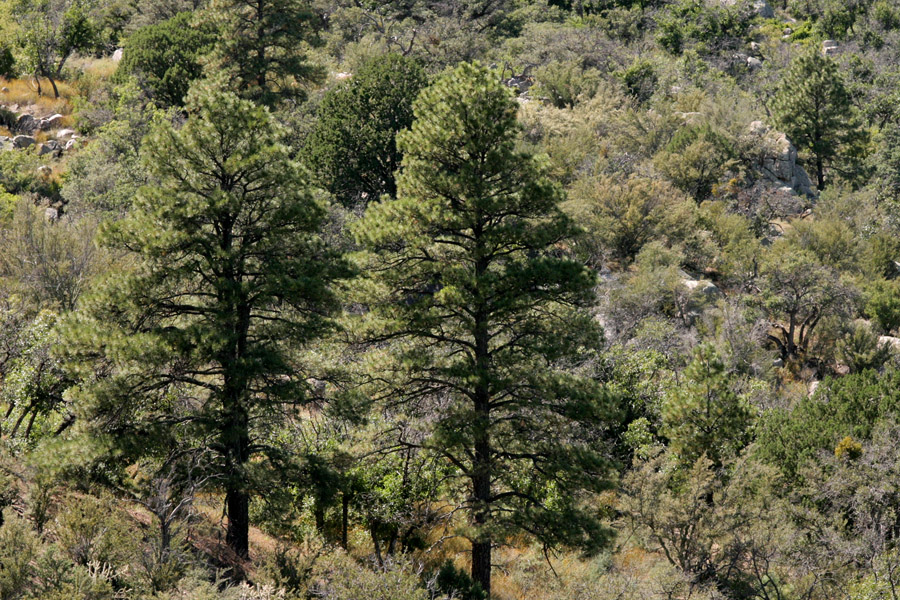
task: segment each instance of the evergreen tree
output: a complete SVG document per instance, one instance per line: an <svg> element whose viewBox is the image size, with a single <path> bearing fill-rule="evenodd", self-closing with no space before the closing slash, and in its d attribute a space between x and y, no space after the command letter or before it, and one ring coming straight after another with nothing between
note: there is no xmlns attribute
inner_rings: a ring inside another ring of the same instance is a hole
<svg viewBox="0 0 900 600"><path fill-rule="evenodd" d="M310 194L301 170L278 141L284 134L265 109L213 87L193 89L187 97L188 120L180 130L168 125L158 126L145 143L146 166L159 183L140 190L131 215L101 231L102 244L131 255L134 267L109 277L87 300L66 327L68 365L84 379L74 394L81 430L125 458L170 451L174 445L184 445L184 453L209 447L215 455L208 466L212 479L224 488L228 543L239 556L248 556L249 501L257 491L253 483L278 461L278 451L265 443L267 433L307 397L307 382L292 359L298 345L322 335L329 327L327 313L333 302L328 283L344 271L340 263L329 258L317 235L325 210Z"/></svg>
<svg viewBox="0 0 900 600"><path fill-rule="evenodd" d="M225 73L232 87L245 97L272 107L283 101L304 99L306 94L302 87L303 83L319 81L322 77L322 70L307 63L305 50L314 38L314 13L304 0L213 0L201 18L201 22L211 23L220 34L208 67L211 73Z"/></svg>
<svg viewBox="0 0 900 600"><path fill-rule="evenodd" d="M374 58L365 64L348 83L328 93L319 106L317 122L306 143L307 162L320 185L329 191L344 205L351 206L362 200L371 201L378 200L383 193L394 197L397 191L393 173L400 167L401 156L394 141L397 132L410 126L413 117L412 104L419 92L426 83L424 71L418 61L394 54Z"/></svg>
<svg viewBox="0 0 900 600"><path fill-rule="evenodd" d="M122 74L136 76L142 87L149 90L161 106L180 106L190 85L202 75L201 57L210 50L216 38L214 30L208 26L196 28L191 26L193 15L189 12L183 12L173 18L161 23L141 28L129 37L125 45L123 56L116 73L116 78L121 80Z"/></svg>
<svg viewBox="0 0 900 600"><path fill-rule="evenodd" d="M663 433L669 440L669 446L679 457L683 464L692 465L705 455L714 467L719 468L748 442L747 433L751 418L748 405L730 387L731 380L721 359L711 345L705 344L695 349L693 359L685 371L685 381L670 394L663 405Z"/></svg>
<svg viewBox="0 0 900 600"><path fill-rule="evenodd" d="M600 549L608 537L585 499L607 486L608 463L598 449L598 439L611 410L602 389L583 372L601 342L601 329L582 308L592 301L594 277L584 266L561 255L560 249L575 232L569 219L557 208L564 195L532 155L516 151L517 105L492 73L478 65L462 64L422 92L416 103L413 127L398 136L398 146L404 155L396 199L372 205L355 232L371 252L360 259L372 282L364 289L371 309L367 320L381 335L374 338L392 342L388 352L395 361L379 370L379 378L392 384L382 391L386 400L421 422L421 435L400 438L399 443L426 448L456 467L460 484L460 503L469 513L469 526L464 533L472 542L472 577L489 595L492 547L516 533L528 532L548 548L572 544L588 551Z"/></svg>
<svg viewBox="0 0 900 600"><path fill-rule="evenodd" d="M858 175L866 137L857 118L852 99L838 70L838 65L831 59L816 52L811 52L796 57L781 82L780 87L773 100L772 108L778 127L783 130L797 147L810 153L815 167L818 190L822 190L826 183L826 168L835 170L843 176L852 179Z"/></svg>

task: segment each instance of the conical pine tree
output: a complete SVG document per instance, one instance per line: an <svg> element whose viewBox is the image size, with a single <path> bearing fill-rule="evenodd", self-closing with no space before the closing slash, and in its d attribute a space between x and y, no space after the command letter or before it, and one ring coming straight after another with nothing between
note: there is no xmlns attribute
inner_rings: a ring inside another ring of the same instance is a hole
<svg viewBox="0 0 900 600"><path fill-rule="evenodd" d="M307 381L293 359L298 346L320 337L330 327L328 312L334 305L329 283L344 273L343 265L330 257L317 235L325 210L310 194L301 170L278 141L284 135L266 110L230 93L209 88L191 89L185 106L190 118L180 130L167 124L156 128L145 144L146 165L159 183L140 190L132 214L101 232L101 243L125 254L121 264L134 266L100 284L67 323L64 349L69 367L82 381L72 394L83 439L100 444L111 455L129 459L174 449L187 454L211 451L209 480L225 491L226 541L239 556L248 556L249 501L258 491L254 474L262 474L278 457L277 450L262 442L284 414L307 397Z"/></svg>
<svg viewBox="0 0 900 600"><path fill-rule="evenodd" d="M861 169L861 160L865 147L866 135L857 116L849 95L835 61L817 52L809 52L795 58L781 82L778 91L773 98L772 109L777 125L798 148L809 153L816 172L817 187L820 191L827 183L826 171L830 168L836 170L849 179L856 177Z"/></svg>
<svg viewBox="0 0 900 600"><path fill-rule="evenodd" d="M546 547L577 546L590 551L600 549L608 538L588 500L592 494L609 486L609 470L598 439L612 413L602 388L584 374L601 341L601 330L584 309L593 299L594 276L583 265L564 257L563 248L574 232L571 221L557 208L564 195L532 155L516 151L517 105L493 73L477 65L462 64L422 92L414 107L415 123L397 138L404 157L397 183L397 199L371 205L355 232L369 252L359 258L370 278L363 290L370 310L364 318L374 338L390 344L391 363L378 367L382 398L420 423L421 437L399 439L401 445L413 445L440 455L457 472L460 505L470 518L464 534L472 542L472 578L490 594L492 548L514 534L529 533Z"/></svg>

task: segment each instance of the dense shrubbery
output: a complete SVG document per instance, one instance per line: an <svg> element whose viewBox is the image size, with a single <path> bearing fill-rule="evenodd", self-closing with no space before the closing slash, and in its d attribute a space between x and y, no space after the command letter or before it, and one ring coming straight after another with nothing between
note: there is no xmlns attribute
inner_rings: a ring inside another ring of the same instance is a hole
<svg viewBox="0 0 900 600"><path fill-rule="evenodd" d="M900 288L900 76L895 65L900 14L890 2L492 1L195 0L0 0L0 228L0 599L472 599L811 600L888 598L900 582L897 552Z"/></svg>

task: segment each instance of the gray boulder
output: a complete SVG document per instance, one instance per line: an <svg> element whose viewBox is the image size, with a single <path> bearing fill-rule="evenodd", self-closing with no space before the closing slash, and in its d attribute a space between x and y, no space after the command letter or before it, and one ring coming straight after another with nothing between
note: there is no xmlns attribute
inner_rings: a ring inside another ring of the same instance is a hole
<svg viewBox="0 0 900 600"><path fill-rule="evenodd" d="M13 148L25 148L31 146L35 144L35 138L31 136L27 135L18 135L13 138L12 142Z"/></svg>
<svg viewBox="0 0 900 600"><path fill-rule="evenodd" d="M39 125L32 115L28 114L23 114L18 117L14 130L17 132L28 134L34 132Z"/></svg>
<svg viewBox="0 0 900 600"><path fill-rule="evenodd" d="M45 131L56 128L60 126L64 118L61 114L55 114L51 116L43 119L38 122L38 129L41 131Z"/></svg>
<svg viewBox="0 0 900 600"><path fill-rule="evenodd" d="M761 121L754 121L748 125L748 134L751 138L751 143L759 149L753 165L764 179L781 188L786 187L797 193L808 196L815 195L808 175L802 167L797 164L797 150L785 134L771 129Z"/></svg>
<svg viewBox="0 0 900 600"><path fill-rule="evenodd" d="M62 148L59 143L55 140L50 140L45 142L38 145L38 155L41 156L49 154L53 156L59 156L62 152Z"/></svg>

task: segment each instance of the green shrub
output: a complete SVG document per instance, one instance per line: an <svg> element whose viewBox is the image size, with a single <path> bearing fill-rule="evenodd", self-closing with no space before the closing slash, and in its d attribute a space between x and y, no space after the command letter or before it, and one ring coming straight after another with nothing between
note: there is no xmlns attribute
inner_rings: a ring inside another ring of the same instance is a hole
<svg viewBox="0 0 900 600"><path fill-rule="evenodd" d="M590 99L597 93L602 81L599 72L595 69L584 69L578 61L561 61L555 60L535 70L536 85L532 89L532 94L545 99L556 108L571 108L580 101Z"/></svg>
<svg viewBox="0 0 900 600"><path fill-rule="evenodd" d="M885 0L880 0L873 5L872 10L872 14L876 20L884 29L889 31L900 27L900 15L893 4Z"/></svg>
<svg viewBox="0 0 900 600"><path fill-rule="evenodd" d="M441 566L435 577L435 589L452 598L462 600L486 600L486 595L480 585L476 582L464 571L456 567L452 561L448 559Z"/></svg>
<svg viewBox="0 0 900 600"><path fill-rule="evenodd" d="M619 77L622 81L628 93L639 102L642 103L650 99L655 92L658 86L658 77L652 63L644 60L636 60L629 68L619 73Z"/></svg>
<svg viewBox="0 0 900 600"><path fill-rule="evenodd" d="M734 148L730 140L708 125L689 125L680 129L673 137L665 149L654 157L654 165L678 188L692 196L698 203L710 197L714 187L734 165Z"/></svg>
<svg viewBox="0 0 900 600"><path fill-rule="evenodd" d="M10 47L0 42L0 77L11 79L17 76L16 62Z"/></svg>
<svg viewBox="0 0 900 600"><path fill-rule="evenodd" d="M15 516L9 515L0 529L0 600L13 600L22 597L27 589L34 571L34 560L39 542L37 536L28 526L26 522Z"/></svg>
<svg viewBox="0 0 900 600"><path fill-rule="evenodd" d="M880 369L890 358L892 350L891 345L879 343L879 336L870 326L863 324L854 324L849 333L838 342L838 358L849 367L851 373L858 373L867 369Z"/></svg>
<svg viewBox="0 0 900 600"><path fill-rule="evenodd" d="M389 564L376 572L369 568L355 562L352 558L341 552L337 552L318 561L311 577L316 582L308 591L309 596L329 600L359 600L364 598L368 600L426 600L429 596L413 566L405 561Z"/></svg>
<svg viewBox="0 0 900 600"><path fill-rule="evenodd" d="M771 410L763 413L757 427L758 434L756 451L763 460L781 469L789 481L801 482L799 473L804 464L824 451L831 452L846 435L860 442L868 441L879 424L900 415L900 372L892 370L880 374L872 369L835 379L825 379L811 397L803 397L793 408Z"/></svg>
<svg viewBox="0 0 900 600"><path fill-rule="evenodd" d="M143 87L149 91L159 104L166 106L180 106L191 83L202 75L201 57L210 50L215 39L214 30L208 25L199 28L192 25L194 15L186 11L164 22L142 28L130 36L125 44L122 59L118 67L115 79L120 82L128 76L135 76Z"/></svg>
<svg viewBox="0 0 900 600"><path fill-rule="evenodd" d="M92 496L71 496L59 512L55 520L54 531L60 546L76 564L85 566L94 563L117 566L126 563L135 548L134 535L119 515L117 505L112 498L96 498Z"/></svg>
<svg viewBox="0 0 900 600"><path fill-rule="evenodd" d="M876 326L884 333L889 333L900 328L900 280L882 280L872 282L867 291L867 299L865 309L866 314L871 318Z"/></svg>

